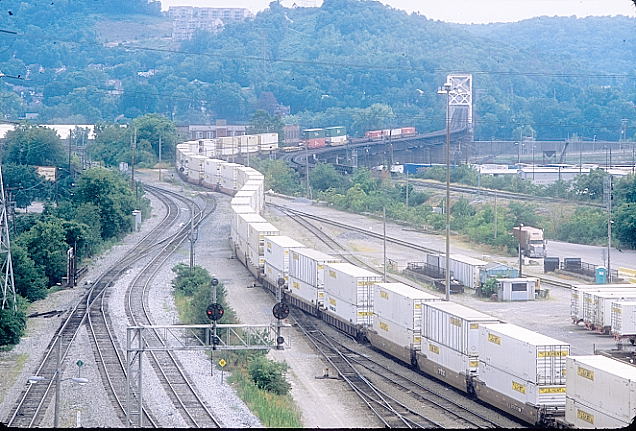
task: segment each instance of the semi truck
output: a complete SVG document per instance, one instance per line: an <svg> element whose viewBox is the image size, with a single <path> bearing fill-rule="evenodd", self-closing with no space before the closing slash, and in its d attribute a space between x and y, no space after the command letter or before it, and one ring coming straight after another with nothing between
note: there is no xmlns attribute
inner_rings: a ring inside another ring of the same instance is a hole
<svg viewBox="0 0 636 431"><path fill-rule="evenodd" d="M544 258L546 255L546 247L547 243L545 239L543 230L538 228L527 226L521 226L519 227L513 227L513 235L519 242L521 250L525 256L533 258Z"/></svg>

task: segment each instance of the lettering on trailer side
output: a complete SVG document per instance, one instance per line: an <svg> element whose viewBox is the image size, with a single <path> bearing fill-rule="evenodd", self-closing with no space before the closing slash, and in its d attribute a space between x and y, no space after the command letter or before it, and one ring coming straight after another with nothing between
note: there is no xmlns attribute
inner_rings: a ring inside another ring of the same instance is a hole
<svg viewBox="0 0 636 431"><path fill-rule="evenodd" d="M429 351L434 352L432 353L438 354L440 353L439 348L438 346L431 344L429 344Z"/></svg>
<svg viewBox="0 0 636 431"><path fill-rule="evenodd" d="M544 388L539 388L539 393L542 394L562 393L563 393L567 392L565 387L542 387Z"/></svg>
<svg viewBox="0 0 636 431"><path fill-rule="evenodd" d="M371 311L359 311L356 313L360 316L373 316L373 312Z"/></svg>
<svg viewBox="0 0 636 431"><path fill-rule="evenodd" d="M622 314L621 308L616 307L612 307L611 310L612 312L620 314L621 312Z"/></svg>
<svg viewBox="0 0 636 431"><path fill-rule="evenodd" d="M329 270L329 276L333 278L334 278L338 277L336 276L336 272L332 270Z"/></svg>
<svg viewBox="0 0 636 431"><path fill-rule="evenodd" d="M579 409L577 409L577 418L581 419L582 420L591 424L594 424L594 415Z"/></svg>
<svg viewBox="0 0 636 431"><path fill-rule="evenodd" d="M379 325L380 329L381 329L388 332L389 328L388 324L384 322L380 322Z"/></svg>
<svg viewBox="0 0 636 431"><path fill-rule="evenodd" d="M462 320L454 317L449 317L450 324L454 325L455 326L461 327L462 325Z"/></svg>
<svg viewBox="0 0 636 431"><path fill-rule="evenodd" d="M580 376L590 380L594 381L594 371L578 366L577 370L577 374Z"/></svg>
<svg viewBox="0 0 636 431"><path fill-rule="evenodd" d="M318 264L317 267L318 270L322 270L324 269L324 265L320 264Z"/></svg>
<svg viewBox="0 0 636 431"><path fill-rule="evenodd" d="M335 306L336 304L336 300L333 298L329 298L329 302L330 304Z"/></svg>
<svg viewBox="0 0 636 431"><path fill-rule="evenodd" d="M389 296L387 292L382 290L380 292L380 296L385 299L389 299Z"/></svg>
<svg viewBox="0 0 636 431"><path fill-rule="evenodd" d="M508 408L512 410L519 412L517 413L522 413L523 409L523 408L515 404L511 403L508 402L507 405Z"/></svg>
<svg viewBox="0 0 636 431"><path fill-rule="evenodd" d="M473 368L477 368L479 363L477 360L472 360L470 361L469 362L469 367Z"/></svg>
<svg viewBox="0 0 636 431"><path fill-rule="evenodd" d="M569 351L565 351L561 350L563 351L539 351L537 356L540 358L545 357L560 357L567 356L569 355Z"/></svg>
<svg viewBox="0 0 636 431"><path fill-rule="evenodd" d="M526 386L514 381L512 381L512 389L521 393L525 394L526 392Z"/></svg>
<svg viewBox="0 0 636 431"><path fill-rule="evenodd" d="M470 325L470 329L477 329L479 328L479 324L477 323L471 323Z"/></svg>
<svg viewBox="0 0 636 431"><path fill-rule="evenodd" d="M300 288L300 284L298 282L294 281L292 283L292 287L297 288L295 289L299 289Z"/></svg>
<svg viewBox="0 0 636 431"><path fill-rule="evenodd" d="M299 260L299 255L296 253L292 252L292 256L294 260Z"/></svg>
<svg viewBox="0 0 636 431"><path fill-rule="evenodd" d="M497 336L490 333L488 335L488 341L499 345L501 344L501 338Z"/></svg>
<svg viewBox="0 0 636 431"><path fill-rule="evenodd" d="M415 309L421 309L421 303L416 303L415 305Z"/></svg>

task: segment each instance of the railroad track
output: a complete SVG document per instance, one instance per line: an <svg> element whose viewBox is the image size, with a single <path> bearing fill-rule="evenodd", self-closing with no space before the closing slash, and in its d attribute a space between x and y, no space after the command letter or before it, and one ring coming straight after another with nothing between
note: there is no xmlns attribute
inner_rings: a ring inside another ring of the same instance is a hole
<svg viewBox="0 0 636 431"><path fill-rule="evenodd" d="M62 370L64 361L72 343L87 316L87 312L95 300L100 297L102 292L116 281L119 276L131 265L145 256L151 249L165 241L159 239L174 220L174 215L178 208L175 204L169 208L161 222L118 261L101 273L81 299L68 314L54 335L45 352L39 366L34 374L45 378L48 383L30 384L23 391L18 402L7 420L7 425L13 427L38 427L53 396L54 379L57 367L57 343L60 343ZM148 417L148 423L153 423L152 419ZM150 190L154 195L158 192Z"/></svg>
<svg viewBox="0 0 636 431"><path fill-rule="evenodd" d="M304 319L300 316L305 315L301 312L294 312L296 323L307 338L337 372L341 378L345 381L362 401L385 426L391 428L441 428L442 424L426 417L405 405L383 389L373 383L359 371L345 353L330 338L308 319Z"/></svg>
<svg viewBox="0 0 636 431"><path fill-rule="evenodd" d="M519 193L463 185L450 185L450 191L471 194L478 194L506 199L526 201L536 201L571 204L604 208L603 203L577 201L551 197L542 197ZM436 183L414 179L410 179L409 183L418 187L442 190L446 190L446 185L441 183ZM405 184L407 180L399 180L398 183Z"/></svg>
<svg viewBox="0 0 636 431"><path fill-rule="evenodd" d="M176 409L180 412L189 427L210 428L220 428L221 424L207 407L205 402L198 396L197 392L180 363L173 352L149 351L147 357L151 365L155 370L161 383ZM126 293L126 313L131 324L136 326L153 324L147 302L150 285L159 271L170 257L186 239L189 226L185 226L180 231L180 235L175 236L174 240L165 245L161 250L140 272L131 283ZM195 203L191 203L191 214L197 225L216 209L216 201L212 200L211 208L202 209L195 209ZM148 332L144 340L149 346L158 345L160 340L156 333ZM180 195L175 194L175 198L185 201Z"/></svg>

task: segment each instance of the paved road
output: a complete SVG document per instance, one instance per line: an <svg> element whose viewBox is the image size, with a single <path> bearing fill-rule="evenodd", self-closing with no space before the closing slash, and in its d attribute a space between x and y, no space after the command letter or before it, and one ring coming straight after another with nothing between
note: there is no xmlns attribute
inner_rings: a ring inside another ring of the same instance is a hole
<svg viewBox="0 0 636 431"><path fill-rule="evenodd" d="M548 256L553 256L562 258L571 257L580 257L585 262L597 265L603 265L605 256L607 255L607 247L601 247L567 243L558 241L549 240L547 247ZM613 269L618 269L618 267L624 267L636 269L636 250L626 250L620 251L615 248L611 248L610 253L610 264Z"/></svg>

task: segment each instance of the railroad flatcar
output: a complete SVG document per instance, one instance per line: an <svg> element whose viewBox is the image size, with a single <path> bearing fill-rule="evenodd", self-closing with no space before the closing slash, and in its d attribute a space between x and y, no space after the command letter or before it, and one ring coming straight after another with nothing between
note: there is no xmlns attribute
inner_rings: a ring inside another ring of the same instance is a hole
<svg viewBox="0 0 636 431"><path fill-rule="evenodd" d="M569 393L570 387L566 382L565 361L571 351L568 344L520 327L502 322L491 316L397 283L381 283L380 275L343 262L340 258L303 247L301 243L280 235L279 230L260 216L263 206L263 176L253 169L220 160L201 158L211 143L177 146L176 167L180 176L189 182L206 186L234 196L231 203L232 218L230 240L236 256L265 287L274 293L278 288L278 278L286 279L283 294L284 301L323 320L359 340L369 341L373 347L516 417L531 424L568 425L594 422L594 409L585 405L586 399L578 393ZM573 289L573 318L576 322L583 313L581 300L587 289ZM621 407L622 423L636 412ZM595 392L596 383L589 381L589 391ZM587 412L572 419L575 410ZM603 423L619 423L603 417ZM569 420L565 414L566 404L570 412Z"/></svg>

